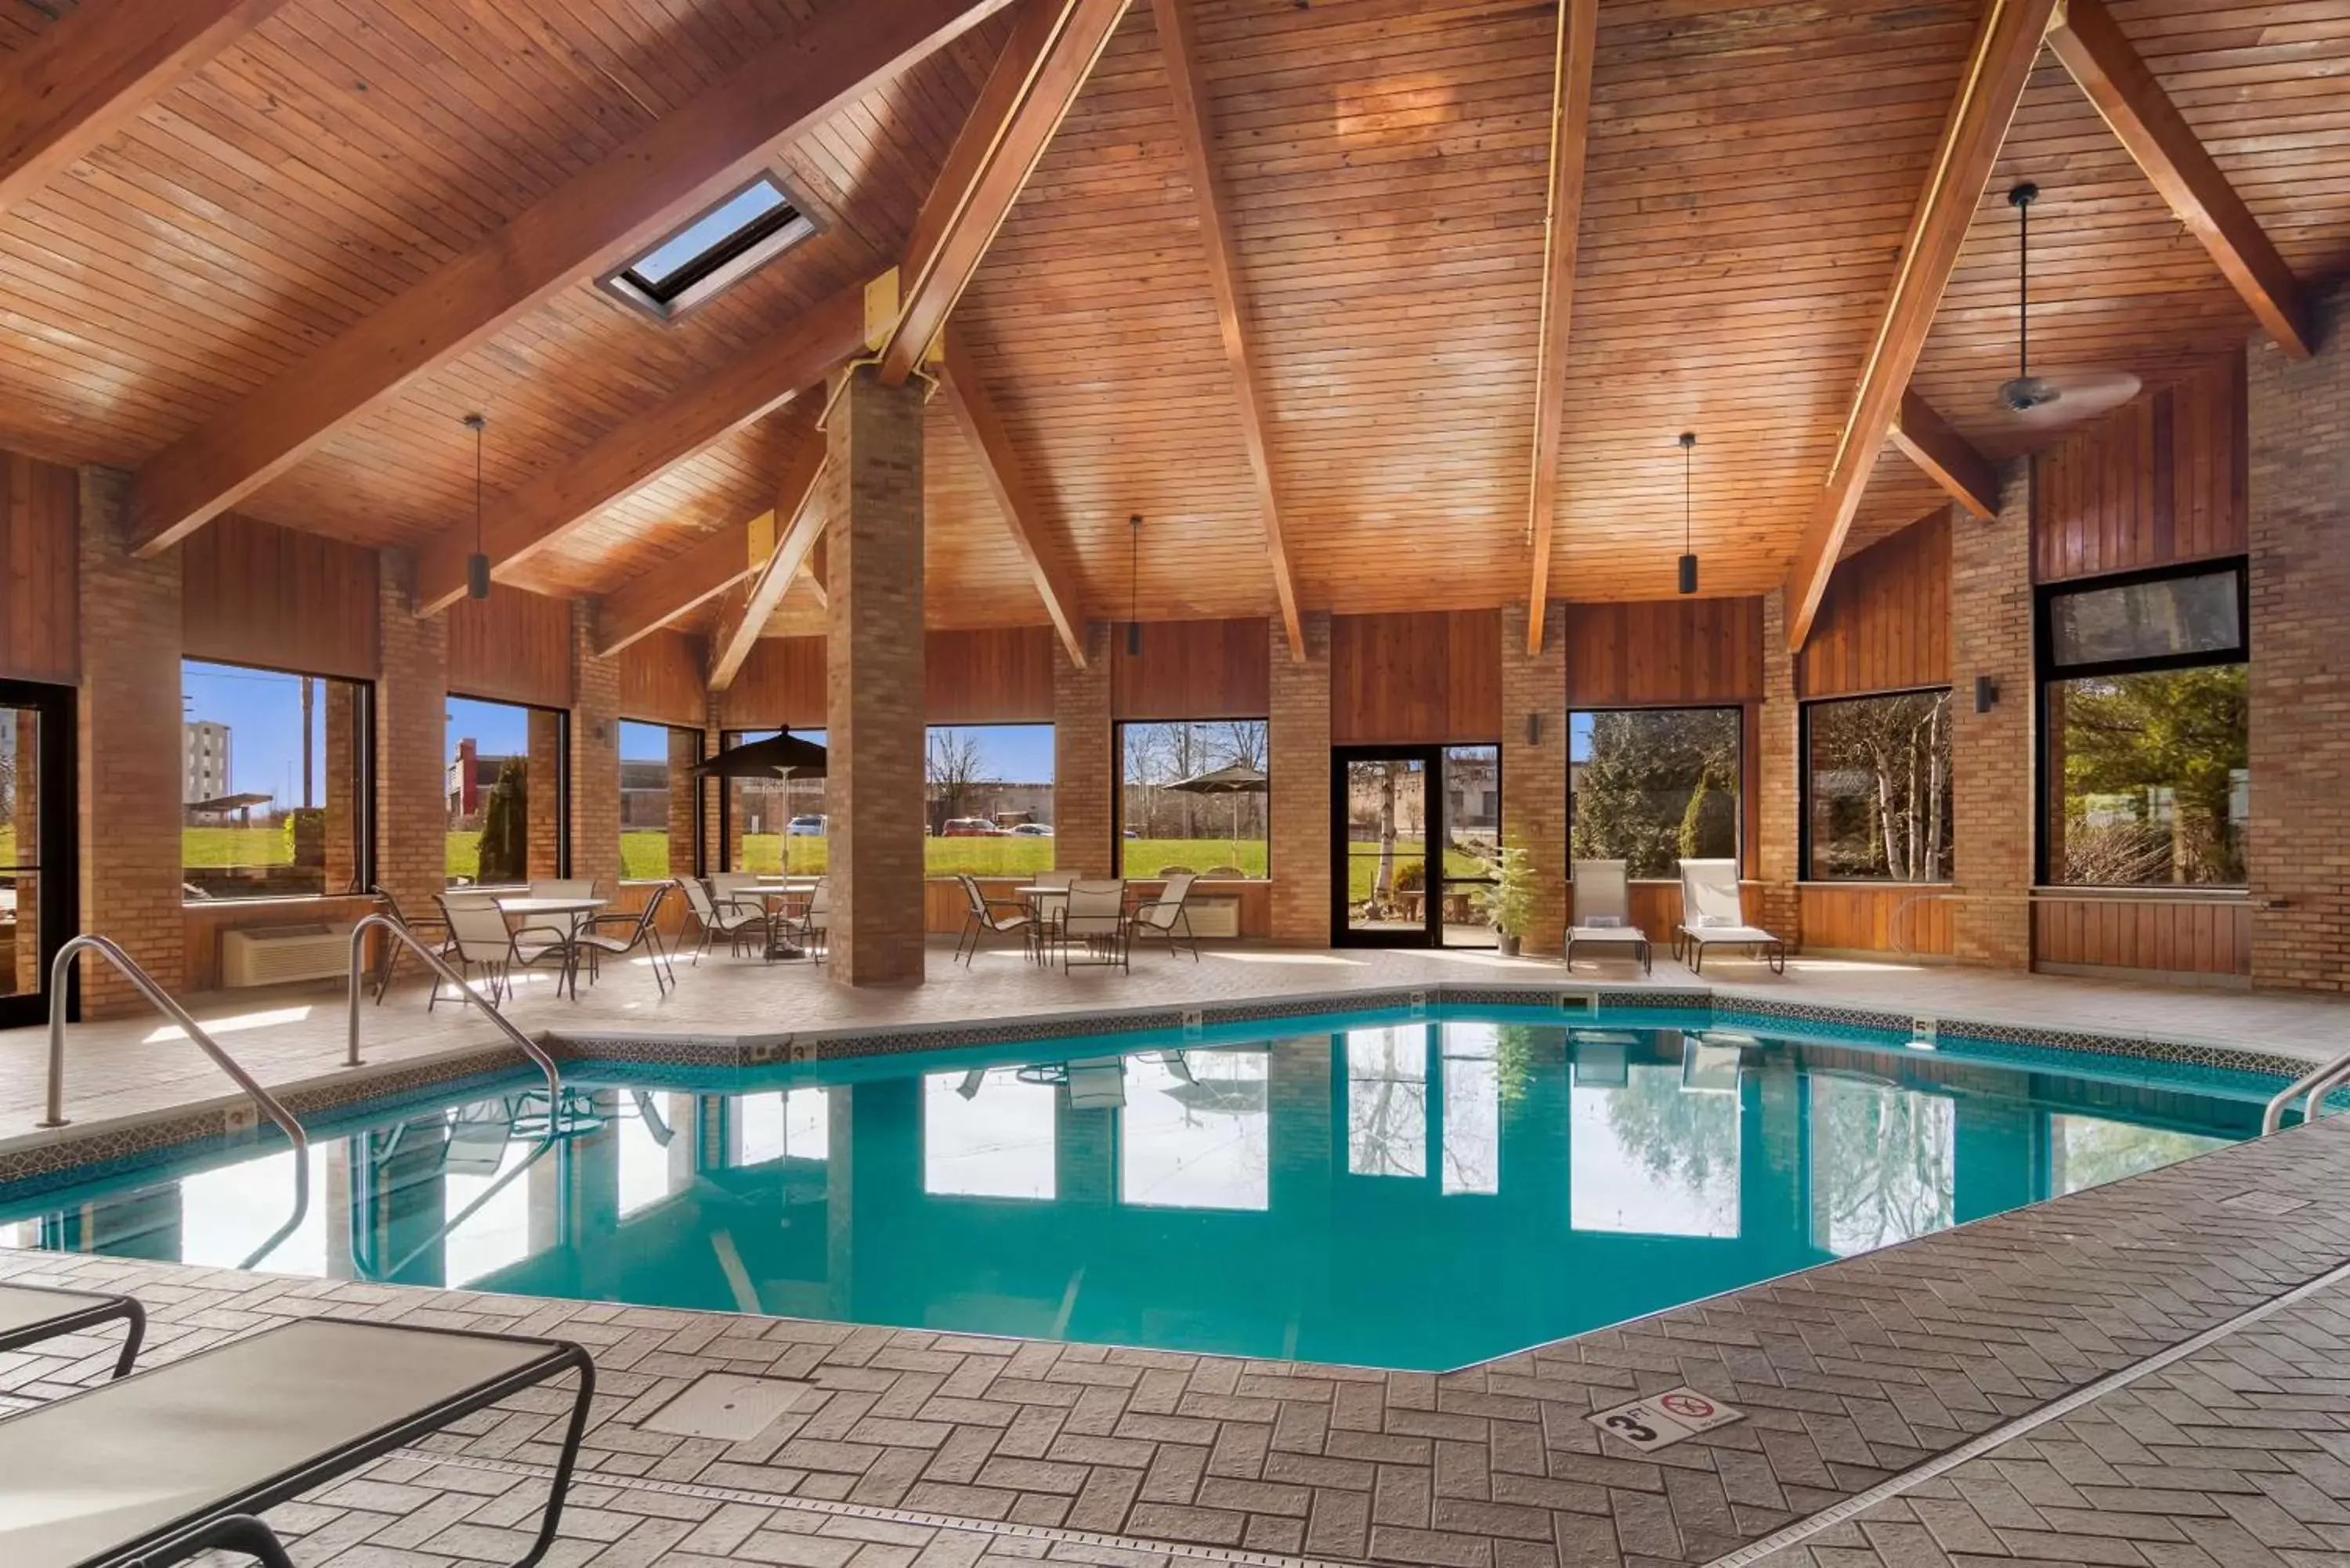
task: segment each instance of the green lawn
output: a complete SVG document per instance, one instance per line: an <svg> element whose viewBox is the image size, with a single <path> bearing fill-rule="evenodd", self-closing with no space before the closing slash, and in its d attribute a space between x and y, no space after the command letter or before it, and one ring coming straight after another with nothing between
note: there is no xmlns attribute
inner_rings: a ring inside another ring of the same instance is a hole
<svg viewBox="0 0 2350 1568"><path fill-rule="evenodd" d="M0 827L0 865L16 865L16 828L12 824Z"/></svg>
<svg viewBox="0 0 2350 1568"><path fill-rule="evenodd" d="M191 867L260 867L292 863L292 848L288 834L283 827L182 827L182 865Z"/></svg>

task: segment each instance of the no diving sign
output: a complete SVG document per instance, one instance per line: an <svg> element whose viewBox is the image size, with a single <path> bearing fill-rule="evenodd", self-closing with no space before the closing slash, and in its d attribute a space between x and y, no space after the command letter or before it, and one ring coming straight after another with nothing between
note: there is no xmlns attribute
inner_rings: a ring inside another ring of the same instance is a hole
<svg viewBox="0 0 2350 1568"><path fill-rule="evenodd" d="M1654 1451L1742 1418L1743 1413L1685 1386L1588 1415L1587 1421L1630 1447L1643 1452Z"/></svg>

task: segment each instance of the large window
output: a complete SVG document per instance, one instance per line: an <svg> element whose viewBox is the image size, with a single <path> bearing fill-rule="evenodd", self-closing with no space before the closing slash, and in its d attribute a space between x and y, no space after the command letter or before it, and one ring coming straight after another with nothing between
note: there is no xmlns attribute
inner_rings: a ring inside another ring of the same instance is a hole
<svg viewBox="0 0 2350 1568"><path fill-rule="evenodd" d="M693 729L624 721L619 725L619 826L622 875L627 879L657 879L694 875L699 870L699 787L690 770L702 760L702 732Z"/></svg>
<svg viewBox="0 0 2350 1568"><path fill-rule="evenodd" d="M927 812L926 868L931 876L1024 877L1054 868L1055 731L1051 725L935 727L928 732L925 763Z"/></svg>
<svg viewBox="0 0 2350 1568"><path fill-rule="evenodd" d="M1124 876L1149 877L1181 870L1228 877L1264 877L1268 873L1269 802L1267 722L1262 719L1208 722L1129 722L1118 727L1121 758L1119 867Z"/></svg>
<svg viewBox="0 0 2350 1568"><path fill-rule="evenodd" d="M1635 878L1670 878L1682 858L1735 858L1739 853L1742 714L1737 708L1581 711L1570 714L1570 800L1572 856L1579 859L1623 859Z"/></svg>
<svg viewBox="0 0 2350 1568"><path fill-rule="evenodd" d="M370 878L369 784L370 688L359 682L186 659L182 666L182 782L183 890L189 899L299 897L363 890Z"/></svg>
<svg viewBox="0 0 2350 1568"><path fill-rule="evenodd" d="M1813 702L1804 709L1805 837L1804 875L1808 878L1926 882L1947 880L1951 873L1952 785L1950 692L1943 690Z"/></svg>
<svg viewBox="0 0 2350 1568"><path fill-rule="evenodd" d="M2043 591L2041 605L2044 756L2042 778L2045 880L2051 884L2099 886L2242 885L2246 879L2246 829L2249 817L2247 656L2243 577L2241 566L2201 567Z"/></svg>
<svg viewBox="0 0 2350 1568"><path fill-rule="evenodd" d="M568 769L567 715L558 711L452 696L447 701L447 733L452 753L446 778L446 872L449 885L504 886L567 874L566 784Z"/></svg>
<svg viewBox="0 0 2350 1568"><path fill-rule="evenodd" d="M820 876L827 871L828 823L824 778L741 777L725 780L722 798L722 821L725 844L723 869L742 872ZM726 749L774 737L781 731L725 731L722 738ZM795 730L792 735L820 746L826 743L826 731Z"/></svg>

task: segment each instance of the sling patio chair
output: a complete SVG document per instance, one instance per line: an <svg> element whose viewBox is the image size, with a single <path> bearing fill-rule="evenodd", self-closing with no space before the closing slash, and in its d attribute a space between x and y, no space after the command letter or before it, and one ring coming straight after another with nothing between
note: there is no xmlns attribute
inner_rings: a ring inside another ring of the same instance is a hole
<svg viewBox="0 0 2350 1568"><path fill-rule="evenodd" d="M552 961L557 965L557 990L574 972L577 953L570 929L551 926L530 926L510 930L505 915L490 900L475 901L442 895L440 901L452 935L451 965L470 982L477 968L489 986L488 1002L494 1008L512 992L512 970L536 967ZM427 1010L436 1005L441 986L437 980Z"/></svg>
<svg viewBox="0 0 2350 1568"><path fill-rule="evenodd" d="M451 940L444 919L427 916L410 918L389 890L378 884L369 890L382 904L381 912L429 950L446 954ZM405 945L394 940L378 939L380 954L375 970L376 1002L380 1005L405 954Z"/></svg>
<svg viewBox="0 0 2350 1568"><path fill-rule="evenodd" d="M1686 961L1693 972L1700 972L1704 950L1711 944L1744 948L1751 957L1768 958L1774 973L1785 972L1784 941L1769 931L1745 923L1740 896L1738 863L1731 859L1685 859L1679 862L1684 912L1674 934L1674 957Z"/></svg>
<svg viewBox="0 0 2350 1568"><path fill-rule="evenodd" d="M0 1353L17 1349L112 1321L124 1321L127 1333L112 1376L119 1378L130 1373L144 1338L146 1319L140 1303L125 1295L14 1283L0 1284Z"/></svg>
<svg viewBox="0 0 2350 1568"><path fill-rule="evenodd" d="M647 951L659 992L662 994L676 982L669 956L656 922L675 882L664 881L654 886L643 909L636 914L600 915L590 918L573 939L576 950L587 958L591 981L598 977L601 957L621 958L641 948Z"/></svg>
<svg viewBox="0 0 2350 1568"><path fill-rule="evenodd" d="M1035 921L1023 900L990 900L972 875L960 873L957 877L967 900L966 920L959 935L955 957L971 968L985 935L1020 935L1031 958L1035 957ZM1016 913L1002 913L998 910L1011 910Z"/></svg>
<svg viewBox="0 0 2350 1568"><path fill-rule="evenodd" d="M1071 884L1064 908L1055 923L1065 970L1071 970L1079 962L1114 966L1130 973L1130 952L1133 921L1126 909L1123 884L1118 880L1077 880ZM1081 948L1086 956L1082 961L1075 955Z"/></svg>
<svg viewBox="0 0 2350 1568"><path fill-rule="evenodd" d="M320 1316L290 1322L0 1419L0 1562L11 1568L164 1568L215 1549L244 1553L272 1568L293 1568L285 1545L259 1515L511 1397L571 1371L578 1383L536 1539L514 1568L533 1568L554 1542L593 1396L594 1367L585 1349L568 1342Z"/></svg>
<svg viewBox="0 0 2350 1568"><path fill-rule="evenodd" d="M1158 938L1166 940L1170 954L1180 950L1180 944L1187 944L1196 964L1201 960L1198 943L1184 907L1196 875L1186 872L1168 875L1158 898L1139 904L1133 912L1133 934L1139 939Z"/></svg>
<svg viewBox="0 0 2350 1568"><path fill-rule="evenodd" d="M713 938L723 935L728 940L731 950L738 957L754 934L764 942L770 926L764 909L731 903L719 903L701 878L688 877L681 881L688 909L701 929L691 961L698 967L699 958L709 950Z"/></svg>
<svg viewBox="0 0 2350 1568"><path fill-rule="evenodd" d="M1647 934L1633 922L1630 912L1627 862L1619 860L1579 860L1573 862L1573 896L1574 921L1566 935L1565 961L1571 971L1578 946L1630 948L1644 973L1652 971L1652 948Z"/></svg>

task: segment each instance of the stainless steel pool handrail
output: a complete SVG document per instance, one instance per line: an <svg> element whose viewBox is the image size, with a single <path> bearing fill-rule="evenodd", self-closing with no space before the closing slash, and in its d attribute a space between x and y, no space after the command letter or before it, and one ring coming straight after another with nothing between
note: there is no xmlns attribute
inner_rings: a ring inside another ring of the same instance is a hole
<svg viewBox="0 0 2350 1568"><path fill-rule="evenodd" d="M2326 1096L2350 1080L2350 1051L2308 1072L2272 1097L2264 1110L2262 1131L2263 1137L2275 1132L2281 1128L2283 1116L2294 1100L2306 1093L2307 1098L2303 1114L2304 1122L2318 1119Z"/></svg>
<svg viewBox="0 0 2350 1568"><path fill-rule="evenodd" d="M545 1075L550 1096L558 1101L563 1088L559 1070L552 1056L514 1025L496 1006L481 997L452 966L416 938L405 926L380 912L361 918L352 928L346 1066L360 1066L359 1043L362 1013L364 937L371 929L380 929L412 950L436 976L436 984L444 981L455 988L459 999L481 1008L502 1033Z"/></svg>

